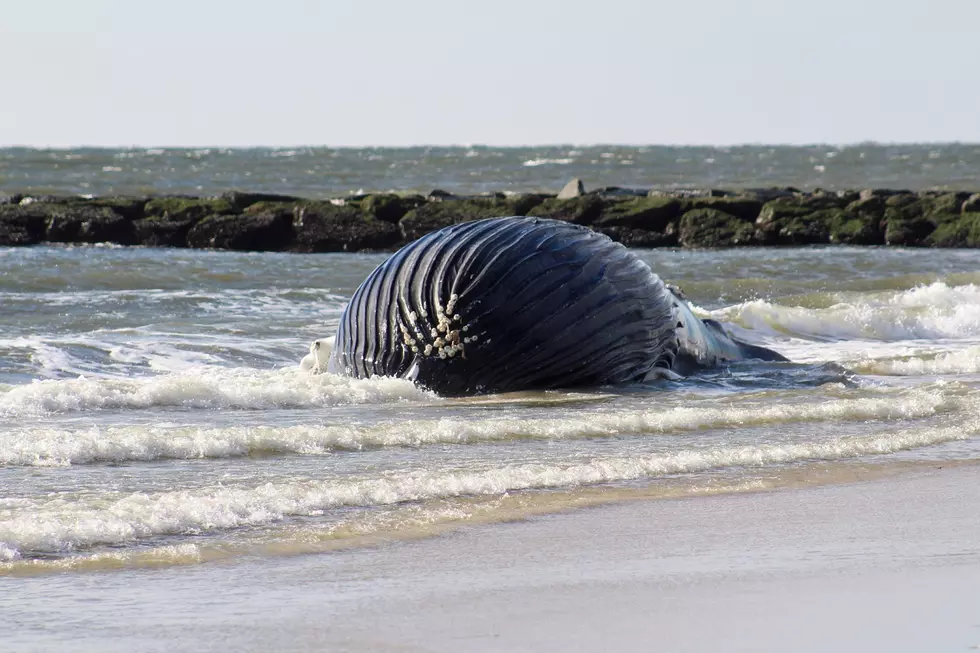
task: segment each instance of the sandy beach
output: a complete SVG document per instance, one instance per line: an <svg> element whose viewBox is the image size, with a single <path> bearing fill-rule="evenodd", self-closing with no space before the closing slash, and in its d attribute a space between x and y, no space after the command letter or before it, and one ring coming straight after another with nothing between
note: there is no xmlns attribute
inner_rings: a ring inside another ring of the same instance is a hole
<svg viewBox="0 0 980 653"><path fill-rule="evenodd" d="M10 651L589 651L601 650L754 651L964 651L980 643L980 467L946 465L872 481L772 492L614 504L505 524L472 526L438 537L328 554L242 561L166 569L7 579L1 600ZM19 594L45 593L48 613L20 611Z"/></svg>

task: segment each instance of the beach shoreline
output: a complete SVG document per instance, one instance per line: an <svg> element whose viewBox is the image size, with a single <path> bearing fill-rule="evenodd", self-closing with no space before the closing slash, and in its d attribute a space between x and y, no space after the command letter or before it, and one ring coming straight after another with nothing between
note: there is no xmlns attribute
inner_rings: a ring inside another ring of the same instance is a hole
<svg viewBox="0 0 980 653"><path fill-rule="evenodd" d="M13 650L113 651L117 650L360 651L500 651L681 650L824 651L828 650L961 651L980 644L980 522L974 509L980 499L980 466L939 466L874 480L796 489L662 500L629 501L500 524L467 526L434 538L386 543L364 549L282 558L262 558L193 567L5 580ZM48 615L18 613L16 595L20 592L48 592ZM50 628L54 614L77 615L73 621Z"/></svg>

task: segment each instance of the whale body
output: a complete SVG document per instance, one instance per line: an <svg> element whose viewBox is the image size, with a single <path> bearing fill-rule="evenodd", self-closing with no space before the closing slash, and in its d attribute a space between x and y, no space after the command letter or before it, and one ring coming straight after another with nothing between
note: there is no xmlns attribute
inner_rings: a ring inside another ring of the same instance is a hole
<svg viewBox="0 0 980 653"><path fill-rule="evenodd" d="M647 265L623 246L583 226L544 218L508 217L461 223L430 233L402 248L374 270L355 292L343 314L329 358L323 366L319 340L313 344L303 366L359 378L375 376L401 377L444 396L611 385L638 382L659 374L688 373L691 369L749 359L787 360L775 352L735 340L717 323L695 317L680 292L666 285Z"/></svg>

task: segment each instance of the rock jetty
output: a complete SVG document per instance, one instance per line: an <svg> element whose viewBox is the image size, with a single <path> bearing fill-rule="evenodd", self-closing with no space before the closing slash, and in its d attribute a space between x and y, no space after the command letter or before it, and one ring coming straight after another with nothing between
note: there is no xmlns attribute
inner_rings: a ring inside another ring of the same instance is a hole
<svg viewBox="0 0 980 653"><path fill-rule="evenodd" d="M792 188L725 190L648 191L614 187L586 191L579 180L572 180L560 194L484 194L465 197L434 189L429 195L374 194L351 196L325 201L278 195L232 191L216 197L158 196L150 197L0 196L0 247L46 243L88 243L262 251L325 252L393 250L429 232L451 224L491 217L514 215L542 216L586 225L630 247L715 248L741 246L792 246L838 244L931 247L980 247L980 192L873 190L803 192Z"/></svg>

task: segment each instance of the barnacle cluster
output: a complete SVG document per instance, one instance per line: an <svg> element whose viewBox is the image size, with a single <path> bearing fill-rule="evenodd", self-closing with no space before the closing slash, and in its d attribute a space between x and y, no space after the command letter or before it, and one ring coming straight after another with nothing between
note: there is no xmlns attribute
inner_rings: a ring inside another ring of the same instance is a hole
<svg viewBox="0 0 980 653"><path fill-rule="evenodd" d="M468 335L471 326L463 323L460 314L455 311L459 297L454 292L450 297L444 310L437 298L435 305L436 313L434 327L420 320L428 320L425 312L417 313L415 310L408 312L408 326L400 318L398 325L402 335L402 343L414 353L426 356L436 356L441 359L452 358L458 354L465 359L465 345L479 340L477 335Z"/></svg>

